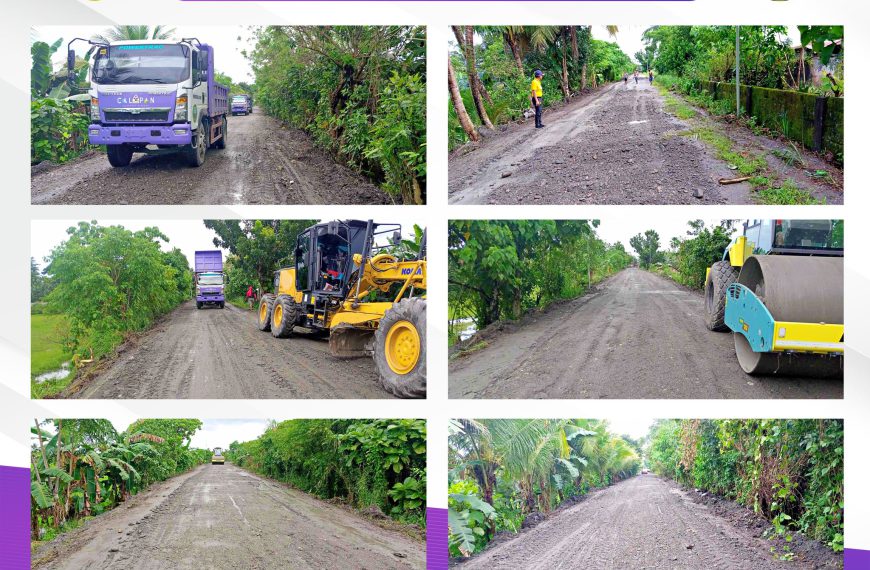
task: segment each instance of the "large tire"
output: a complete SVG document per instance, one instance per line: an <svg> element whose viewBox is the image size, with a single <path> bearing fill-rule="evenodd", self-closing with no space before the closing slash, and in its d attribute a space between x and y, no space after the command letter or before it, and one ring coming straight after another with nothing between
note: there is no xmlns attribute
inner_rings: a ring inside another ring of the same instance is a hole
<svg viewBox="0 0 870 570"><path fill-rule="evenodd" d="M258 308L258 329L267 332L271 330L271 317L276 296L275 294L269 293L262 294Z"/></svg>
<svg viewBox="0 0 870 570"><path fill-rule="evenodd" d="M277 338L288 338L292 336L294 327L299 319L300 308L298 303L291 297L287 295L279 295L275 301L272 313L271 324L271 331L273 336Z"/></svg>
<svg viewBox="0 0 870 570"><path fill-rule="evenodd" d="M730 285L736 282L739 274L739 269L732 267L728 260L713 263L705 285L705 324L710 331L721 332L730 330L725 323L725 307L727 290Z"/></svg>
<svg viewBox="0 0 870 570"><path fill-rule="evenodd" d="M106 145L108 161L112 167L125 167L129 165L132 159L133 151L127 144L119 144L117 145Z"/></svg>
<svg viewBox="0 0 870 570"><path fill-rule="evenodd" d="M207 146L207 127L204 121L200 121L199 127L194 135L194 139L191 144L186 149L186 156L189 167L199 167L204 163Z"/></svg>
<svg viewBox="0 0 870 570"><path fill-rule="evenodd" d="M393 395L404 398L421 398L426 396L426 301L420 297L401 300L388 310L380 322L375 335L374 358L382 386Z"/></svg>
<svg viewBox="0 0 870 570"><path fill-rule="evenodd" d="M198 301L196 303L196 307L198 310L202 309L203 303Z"/></svg>
<svg viewBox="0 0 870 570"><path fill-rule="evenodd" d="M219 308L222 309L226 308L225 307L225 301L221 301L219 304Z"/></svg>

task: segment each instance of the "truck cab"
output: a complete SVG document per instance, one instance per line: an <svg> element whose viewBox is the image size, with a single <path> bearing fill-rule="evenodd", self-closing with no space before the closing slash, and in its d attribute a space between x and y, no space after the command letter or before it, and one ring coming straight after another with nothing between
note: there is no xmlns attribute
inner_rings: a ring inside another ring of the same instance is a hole
<svg viewBox="0 0 870 570"><path fill-rule="evenodd" d="M213 454L211 460L211 465L224 465L225 459L222 453L222 447L215 447L213 450Z"/></svg>
<svg viewBox="0 0 870 570"><path fill-rule="evenodd" d="M91 123L88 128L89 143L95 145L106 145L109 162L115 167L128 165L134 152L153 154L169 152L186 152L190 165L201 166L207 147L223 148L226 139L225 118L227 111L227 88L214 82L214 50L194 38L180 41L162 40L134 40L95 44L89 75L90 115ZM75 68L75 52L70 49L68 67Z"/></svg>
<svg viewBox="0 0 870 570"><path fill-rule="evenodd" d="M231 103L231 113L235 115L239 114L248 115L251 111L250 97L246 95L233 95Z"/></svg>

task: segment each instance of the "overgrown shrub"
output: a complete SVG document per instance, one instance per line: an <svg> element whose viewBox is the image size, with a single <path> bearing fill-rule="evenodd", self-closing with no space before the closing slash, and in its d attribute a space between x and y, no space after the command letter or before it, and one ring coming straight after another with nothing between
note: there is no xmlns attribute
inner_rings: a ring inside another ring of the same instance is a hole
<svg viewBox="0 0 870 570"><path fill-rule="evenodd" d="M57 163L67 162L91 148L87 140L88 117L80 106L72 102L50 98L39 98L31 101L31 163L35 164L47 160Z"/></svg>

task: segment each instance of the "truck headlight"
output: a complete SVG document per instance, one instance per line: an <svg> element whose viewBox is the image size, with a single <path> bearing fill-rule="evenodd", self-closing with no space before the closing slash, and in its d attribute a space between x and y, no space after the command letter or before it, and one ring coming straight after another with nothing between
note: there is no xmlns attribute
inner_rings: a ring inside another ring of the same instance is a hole
<svg viewBox="0 0 870 570"><path fill-rule="evenodd" d="M100 117L99 108L98 98L94 97L91 97L90 115L91 121L99 121Z"/></svg>
<svg viewBox="0 0 870 570"><path fill-rule="evenodd" d="M177 97L176 102L174 120L177 122L182 122L186 121L187 117L188 102L188 98L186 94Z"/></svg>

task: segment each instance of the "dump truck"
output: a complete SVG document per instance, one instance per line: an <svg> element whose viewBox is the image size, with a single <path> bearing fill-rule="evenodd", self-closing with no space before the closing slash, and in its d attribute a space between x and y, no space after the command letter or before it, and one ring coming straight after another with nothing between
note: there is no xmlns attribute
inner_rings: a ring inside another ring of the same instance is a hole
<svg viewBox="0 0 870 570"><path fill-rule="evenodd" d="M298 235L294 252L289 253L293 264L274 273L274 292L262 295L258 309L258 328L280 338L293 337L296 326L308 329L317 335L328 336L331 355L338 358L373 357L384 390L400 397L424 397L426 392L426 231L416 251L410 251L401 238L401 225L356 220L317 223Z"/></svg>
<svg viewBox="0 0 870 570"><path fill-rule="evenodd" d="M194 277L196 308L201 309L205 306L214 306L223 309L225 305L224 288L225 283L222 260L222 252L218 250L202 250L195 252Z"/></svg>
<svg viewBox="0 0 870 570"><path fill-rule="evenodd" d="M105 145L109 163L114 167L124 167L130 164L134 153L156 154L179 153L184 155L189 165L197 167L204 163L207 148L225 149L227 137L228 88L215 80L214 48L193 37L180 40L130 40L107 43L77 38L68 43L68 66L70 81L74 76L76 55L71 46L78 41L90 42L93 55L89 69L90 119L88 139L91 145Z"/></svg>
<svg viewBox="0 0 870 570"><path fill-rule="evenodd" d="M720 260L707 269L705 288L706 327L712 331L733 333L736 356L741 368L750 375L803 376L825 378L843 378L844 321L843 220L749 220L744 223L742 234L733 239Z"/></svg>
<svg viewBox="0 0 870 570"><path fill-rule="evenodd" d="M222 447L215 447L213 450L213 454L211 460L211 465L224 465L225 459L222 453Z"/></svg>
<svg viewBox="0 0 870 570"><path fill-rule="evenodd" d="M247 95L233 95L231 103L231 112L233 116L240 114L247 115L252 112L252 106L250 97Z"/></svg>

